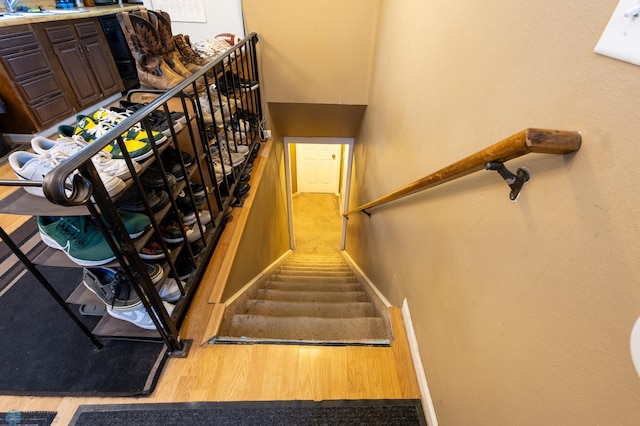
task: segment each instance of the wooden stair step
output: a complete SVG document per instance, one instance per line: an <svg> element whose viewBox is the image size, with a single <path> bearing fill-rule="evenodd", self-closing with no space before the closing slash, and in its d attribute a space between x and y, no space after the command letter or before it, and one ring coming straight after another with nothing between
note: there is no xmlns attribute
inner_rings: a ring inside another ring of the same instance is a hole
<svg viewBox="0 0 640 426"><path fill-rule="evenodd" d="M305 317L349 318L364 317L375 317L375 312L372 303L368 302L336 303L291 302L283 301L257 300L251 299L247 301L247 310L244 314L251 315L256 315L282 317L292 316Z"/></svg>
<svg viewBox="0 0 640 426"><path fill-rule="evenodd" d="M311 269L301 270L286 270L280 269L273 275L288 276L307 276L330 277L355 277L355 274L351 271L320 270Z"/></svg>

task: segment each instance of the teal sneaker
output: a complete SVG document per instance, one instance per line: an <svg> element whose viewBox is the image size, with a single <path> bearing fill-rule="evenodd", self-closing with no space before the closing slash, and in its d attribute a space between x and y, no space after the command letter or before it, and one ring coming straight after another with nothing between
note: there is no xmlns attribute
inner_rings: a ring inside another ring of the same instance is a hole
<svg viewBox="0 0 640 426"><path fill-rule="evenodd" d="M117 209L117 212L125 227L130 238L133 239L139 238L141 236L151 227L151 222L149 217L145 214L128 211L120 209ZM102 218L104 222L106 226L106 221Z"/></svg>
<svg viewBox="0 0 640 426"><path fill-rule="evenodd" d="M105 264L115 259L114 255L105 238L91 221L90 216L65 216L61 217L51 216L37 216L37 223L42 241L50 247L64 252L74 263L84 266L97 266Z"/></svg>
<svg viewBox="0 0 640 426"><path fill-rule="evenodd" d="M130 238L135 239L141 236L150 228L151 224L150 218L146 215L141 213L132 212L124 210L118 209L117 211L120 218L122 220Z"/></svg>

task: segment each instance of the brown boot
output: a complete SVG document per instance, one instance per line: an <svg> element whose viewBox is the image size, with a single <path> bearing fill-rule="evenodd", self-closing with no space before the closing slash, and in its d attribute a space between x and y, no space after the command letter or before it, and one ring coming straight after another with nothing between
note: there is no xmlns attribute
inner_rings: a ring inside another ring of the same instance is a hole
<svg viewBox="0 0 640 426"><path fill-rule="evenodd" d="M170 67L177 73L185 77L185 78L190 76L194 73L186 67L184 65L179 59L180 56L176 49L175 42L174 44L169 15L165 12L152 10L147 12L149 13L149 20L156 26L163 47L165 60Z"/></svg>
<svg viewBox="0 0 640 426"><path fill-rule="evenodd" d="M162 47L160 43L157 31L153 25L147 20L135 15L125 12L116 15L135 60L139 78L141 83L162 90L167 90L174 87L185 79L177 74L164 64Z"/></svg>
<svg viewBox="0 0 640 426"><path fill-rule="evenodd" d="M203 58L198 53L193 50L188 40L188 36L181 34L178 35L174 36L174 41L177 48L179 52L191 62L197 65L202 66L206 65L208 62Z"/></svg>

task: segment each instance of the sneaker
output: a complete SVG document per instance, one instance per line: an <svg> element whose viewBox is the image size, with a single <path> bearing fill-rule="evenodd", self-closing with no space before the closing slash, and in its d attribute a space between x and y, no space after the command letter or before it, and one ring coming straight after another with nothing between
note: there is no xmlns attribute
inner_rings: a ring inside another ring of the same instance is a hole
<svg viewBox="0 0 640 426"><path fill-rule="evenodd" d="M195 264L191 259L189 255L187 250L183 250L178 257L175 262L175 266L177 270L180 280L185 281L189 278L191 274L195 269Z"/></svg>
<svg viewBox="0 0 640 426"><path fill-rule="evenodd" d="M139 122L122 135L122 136L129 139L141 141L148 143L154 143L158 147L168 140L167 136L157 131L152 131L150 136L147 131L143 129ZM89 116L94 122L98 122L105 125L110 128L115 126L129 117L128 115L103 108L100 108ZM76 117L79 122L81 120L86 116L80 115Z"/></svg>
<svg viewBox="0 0 640 426"><path fill-rule="evenodd" d="M184 113L174 111L170 111L169 114L173 122L179 124L180 126L179 128L175 128L176 133L180 129L187 123L186 118ZM135 111L148 105L148 103L137 103L124 100L120 100L120 105L123 109L131 111ZM150 114L157 120L160 120L162 115L162 118L166 120L166 117L164 113L160 108Z"/></svg>
<svg viewBox="0 0 640 426"><path fill-rule="evenodd" d="M150 218L144 214L140 213L132 212L120 209L117 209L118 214L124 225L130 238L133 239L139 238L141 236L150 228L151 224Z"/></svg>
<svg viewBox="0 0 640 426"><path fill-rule="evenodd" d="M176 163L180 163L180 156L185 166L186 167L190 167L195 161L194 156L184 151L179 151L170 145L161 155L163 160L170 160Z"/></svg>
<svg viewBox="0 0 640 426"><path fill-rule="evenodd" d="M167 173L163 175L159 169L154 167L149 167L140 177L141 182L144 186L149 188L161 190L165 188L165 183L163 177L164 176L166 179L170 189L172 191L176 184L177 178L171 173L167 169Z"/></svg>
<svg viewBox="0 0 640 426"><path fill-rule="evenodd" d="M56 141L43 137L38 136L32 139L31 144L33 151L38 154L48 154L52 156L69 157L73 155L88 145L86 141L80 136L74 135L74 136L60 138ZM123 179L127 179L131 177L131 173L124 159L113 159L112 155L102 150L91 159L98 172ZM141 169L140 165L133 160L134 173L138 173Z"/></svg>
<svg viewBox="0 0 640 426"><path fill-rule="evenodd" d="M58 153L54 156L47 154L34 154L24 151L16 151L9 155L9 162L16 176L21 180L29 180L41 182L48 173L68 158ZM122 179L102 173L99 173L100 178L107 191L109 196L112 197L122 192L127 186ZM41 197L45 197L44 193L41 187L34 187L24 186L23 188L29 193ZM66 182L71 185L71 177L69 177Z"/></svg>
<svg viewBox="0 0 640 426"><path fill-rule="evenodd" d="M151 127L154 132L162 133L164 136L168 137L172 136L171 131L171 126L162 112L158 111L153 111L146 117ZM124 117L128 117L133 114L136 110L117 107L110 107L111 111ZM181 123L175 122L173 128L176 133L180 131L183 127ZM140 125L140 131L142 128Z"/></svg>
<svg viewBox="0 0 640 426"><path fill-rule="evenodd" d="M75 127L66 125L57 126L60 137L71 137L75 135L82 137L88 144L111 130L112 126L107 125L104 123L96 122L88 116L78 116L78 121ZM149 142L134 140L122 135L125 148L132 160L140 161L149 157L153 154ZM124 159L124 155L116 139L102 149L109 153L116 159Z"/></svg>
<svg viewBox="0 0 640 426"><path fill-rule="evenodd" d="M248 90L251 91L256 90L259 86L259 82L254 80L245 79L240 77L236 74L231 71L227 71L225 74L226 80L230 85L232 81L235 87L239 87L244 90Z"/></svg>
<svg viewBox="0 0 640 426"><path fill-rule="evenodd" d="M147 272L153 284L158 284L164 277L164 270L161 266L157 264L153 264L145 263L145 266L147 270Z"/></svg>
<svg viewBox="0 0 640 426"><path fill-rule="evenodd" d="M40 155L31 153L24 151L15 151L9 155L8 160L16 176L21 180L29 180L38 182L42 182L47 174L54 168L51 161L51 157L47 154ZM40 197L45 197L42 187L22 186L27 193ZM73 185L70 177L66 182L69 185Z"/></svg>
<svg viewBox="0 0 640 426"><path fill-rule="evenodd" d="M164 221L160 225L160 232L164 241L171 244L180 242L184 241L183 235L181 230L180 225L176 220L169 219ZM184 227L185 233L190 227L185 224Z"/></svg>
<svg viewBox="0 0 640 426"><path fill-rule="evenodd" d="M104 237L92 222L89 216L65 216L61 217L49 216L37 216L37 223L42 241L50 247L64 252L73 262L82 266L99 266L114 260L115 256Z"/></svg>
<svg viewBox="0 0 640 426"><path fill-rule="evenodd" d="M132 186L122 194L122 196L114 203L119 207L124 210L138 212L145 212L146 208L144 204L141 196L135 187ZM150 190L145 193L152 212L158 212L168 204L170 200L168 193L165 191L160 191Z"/></svg>
<svg viewBox="0 0 640 426"><path fill-rule="evenodd" d="M161 245L157 240L155 236L151 238L139 252L139 256L143 259L148 260L157 260L164 259L166 256Z"/></svg>
<svg viewBox="0 0 640 426"><path fill-rule="evenodd" d="M174 278L167 278L158 290L158 293L163 300L169 302L174 303L178 301L182 295L180 288ZM182 289L187 284L181 281Z"/></svg>
<svg viewBox="0 0 640 426"><path fill-rule="evenodd" d="M134 308L142 305L140 298L132 287L130 282L122 272L110 268L101 267L97 268L83 268L83 283L89 290L98 296L105 305L115 308Z"/></svg>
<svg viewBox="0 0 640 426"><path fill-rule="evenodd" d="M156 327L151 317L143 305L137 308L121 309L117 309L107 305L107 312L111 317L125 321L147 330L155 330ZM175 306L167 302L163 301L164 308L171 317Z"/></svg>

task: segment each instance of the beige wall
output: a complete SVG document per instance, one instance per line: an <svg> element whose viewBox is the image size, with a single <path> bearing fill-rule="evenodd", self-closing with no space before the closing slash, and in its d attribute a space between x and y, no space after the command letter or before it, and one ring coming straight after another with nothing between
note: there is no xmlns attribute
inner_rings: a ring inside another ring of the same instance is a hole
<svg viewBox="0 0 640 426"><path fill-rule="evenodd" d="M226 284L221 300L224 301L233 295L271 264L289 250L289 239L286 208L286 194L282 185L284 173L282 144L274 144L274 148L266 159L266 164L263 176L259 186L249 189L256 194L252 206L233 266Z"/></svg>
<svg viewBox="0 0 640 426"><path fill-rule="evenodd" d="M533 154L507 163L512 170L525 165L533 175L517 202L509 202L507 185L493 172L480 172L374 211L370 219L361 214L349 220L347 250L394 305L408 300L438 418L443 425L640 425L640 381L629 357L629 335L640 310L640 213L638 120L640 107L640 68L594 54L593 49L618 1L512 1L382 0L369 104L355 152L352 205L372 200L530 126L581 131L584 140L580 152L566 157Z"/></svg>
<svg viewBox="0 0 640 426"><path fill-rule="evenodd" d="M261 35L263 85L269 102L368 105L355 149L351 206L369 201L528 127L579 130L584 137L580 152L564 157L534 154L507 163L512 170L525 165L533 175L517 202L509 202L507 185L493 172L480 172L374 211L371 219L362 214L350 218L346 249L394 305L408 299L437 415L441 425L640 425L640 383L629 356L629 333L640 311L640 273L638 266L640 231L640 192L635 188L640 174L636 124L640 102L639 68L592 53L617 1L588 2L569 0L454 2L442 0L318 1L314 2L243 0L247 28ZM361 48L375 42L371 77ZM350 32L355 38L339 37Z"/></svg>
<svg viewBox="0 0 640 426"><path fill-rule="evenodd" d="M312 1L284 0L242 0L246 32L257 32L260 38L260 48L262 55L262 86L267 102L338 104L358 105L367 103L370 69L373 52L374 33L377 20L379 0L334 0Z"/></svg>

